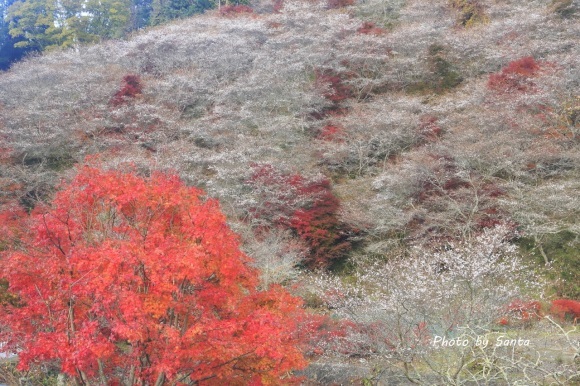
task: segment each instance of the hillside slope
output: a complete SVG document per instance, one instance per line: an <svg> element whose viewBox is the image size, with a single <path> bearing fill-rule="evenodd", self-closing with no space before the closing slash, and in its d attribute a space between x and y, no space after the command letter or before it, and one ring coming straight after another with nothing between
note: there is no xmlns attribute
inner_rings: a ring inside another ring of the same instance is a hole
<svg viewBox="0 0 580 386"><path fill-rule="evenodd" d="M126 42L115 42L33 58L0 75L1 136L3 145L2 196L27 202L48 193L63 171L89 154L102 153L111 165L130 160L145 169L174 169L190 184L201 186L241 216L254 198L243 182L251 175L251 163L270 164L281 171L330 176L342 201L342 218L379 242L401 233L412 242L461 237L498 223L513 223L534 237L568 230L578 235L578 82L578 15L566 13L548 1L481 3L482 22L463 27L460 9L447 2L387 1L329 10L324 3L287 3L279 14L204 15L145 32ZM123 76L137 74L143 88L139 93L114 101L114 96L123 86Z"/></svg>
<svg viewBox="0 0 580 386"><path fill-rule="evenodd" d="M580 62L578 2L561 0L524 1L371 0L343 8L340 1L318 2L286 1L278 13L267 3L255 4L256 12L209 13L142 32L125 41L117 41L29 58L0 75L0 203L6 207L16 202L29 208L50 196L57 183L88 156L99 155L101 164L114 168L132 162L140 172L173 171L219 200L233 227L242 234L247 251L266 267L265 282L280 282L300 276L298 262L324 267L349 257L354 260L406 254L418 245L429 251L454 242L466 242L499 225L509 229L522 254L548 275L552 295L580 298L580 130ZM336 253L329 261L320 261L324 253ZM310 229L326 234L318 239Z"/></svg>

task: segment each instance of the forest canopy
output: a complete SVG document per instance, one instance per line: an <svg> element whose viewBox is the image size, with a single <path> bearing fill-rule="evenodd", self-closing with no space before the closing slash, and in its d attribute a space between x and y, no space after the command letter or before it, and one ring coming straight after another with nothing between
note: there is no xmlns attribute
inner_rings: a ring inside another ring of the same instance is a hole
<svg viewBox="0 0 580 386"><path fill-rule="evenodd" d="M166 1L152 0L67 0L63 1L45 0L0 0L0 70L5 69L28 52L35 52L99 42L103 40L127 37L131 32L150 26L162 24L174 19L187 17L217 7L220 3L213 0L170 0Z"/></svg>

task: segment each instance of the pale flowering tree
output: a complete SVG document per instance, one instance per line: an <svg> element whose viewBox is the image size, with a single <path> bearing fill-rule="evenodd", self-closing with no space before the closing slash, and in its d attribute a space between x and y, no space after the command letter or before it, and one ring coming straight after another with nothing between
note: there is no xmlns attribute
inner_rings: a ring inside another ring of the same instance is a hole
<svg viewBox="0 0 580 386"><path fill-rule="evenodd" d="M271 284L283 284L287 285L298 278L300 274L300 270L299 266L304 259L308 251L307 246L303 245L300 241L293 238L291 234L287 231L277 229L273 229L268 232L263 234L258 237L254 235L246 235L247 242L242 248L248 255L253 257L255 266L260 269L261 284L264 288L268 288Z"/></svg>
<svg viewBox="0 0 580 386"><path fill-rule="evenodd" d="M353 283L346 283L339 278L326 275L317 276L313 282L314 291L323 299L332 315L352 321L345 336L326 346L328 356L361 357L384 369L403 364L405 376L413 380L420 375L411 367L432 357L434 336L452 339L462 335L465 328L478 334L485 334L505 311L505 307L512 299L523 296L522 291L537 291L539 284L533 273L521 260L516 253L516 247L509 243L508 239L514 236L506 227L498 227L487 231L468 242L450 243L441 247L439 251L414 250L410 256L390 259L386 261L358 260Z"/></svg>
<svg viewBox="0 0 580 386"><path fill-rule="evenodd" d="M459 328L455 339L434 338L431 343L433 351L427 355L421 355L421 362L430 368L431 374L417 371L414 372L415 377L410 379L416 384L427 385L436 384L459 385L484 384L545 385L572 385L580 379L580 368L574 363L580 352L577 327L571 328L560 325L548 316L537 324L542 333L526 330L510 333L496 329L475 330L468 326ZM414 370L419 368L411 366Z"/></svg>

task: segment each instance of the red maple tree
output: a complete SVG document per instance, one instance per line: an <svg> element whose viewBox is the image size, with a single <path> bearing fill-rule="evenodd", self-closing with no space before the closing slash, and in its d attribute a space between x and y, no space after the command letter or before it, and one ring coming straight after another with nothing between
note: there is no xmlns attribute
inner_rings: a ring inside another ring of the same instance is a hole
<svg viewBox="0 0 580 386"><path fill-rule="evenodd" d="M307 178L299 174L290 174L284 173L267 164L255 164L253 168L253 174L247 183L258 191L258 205L249 209L251 216L262 221L263 226L261 230L270 226L278 226L292 229L306 244L310 250L310 254L305 260L305 264L312 268L327 268L333 263L343 258L352 247L348 237L353 230L339 220L338 213L340 205L339 199L332 193L330 181L326 178Z"/></svg>
<svg viewBox="0 0 580 386"><path fill-rule="evenodd" d="M15 304L5 304L0 317L2 349L18 354L20 370L38 363L57 365L78 384L138 384L143 385L186 384L283 384L291 382L288 371L306 366L305 360L299 348L298 325L304 316L300 300L275 285L266 292L257 291L258 273L248 265L249 258L240 251L237 236L229 229L216 201L203 198L203 191L186 186L176 177L158 174L143 179L132 172L108 171L84 165L70 183L63 186L48 206L39 207L22 219L18 242L12 243L2 253L1 276L9 281L9 291L19 299Z"/></svg>

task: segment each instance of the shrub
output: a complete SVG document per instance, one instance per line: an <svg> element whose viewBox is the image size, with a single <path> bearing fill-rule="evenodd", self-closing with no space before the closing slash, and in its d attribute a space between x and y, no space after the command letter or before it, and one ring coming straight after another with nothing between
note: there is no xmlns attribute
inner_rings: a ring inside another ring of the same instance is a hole
<svg viewBox="0 0 580 386"><path fill-rule="evenodd" d="M451 89L459 85L463 80L462 76L457 71L453 65L441 55L435 55L430 58L430 66L433 76L431 80L434 91L438 93Z"/></svg>
<svg viewBox="0 0 580 386"><path fill-rule="evenodd" d="M310 248L311 253L305 263L311 267L325 268L344 256L351 249L351 244L347 239L348 233L337 217L339 206L339 201L330 190L330 181L324 178L323 180L309 183L304 185L301 193L307 195L315 195L315 199L310 206L296 211L290 222L291 227Z"/></svg>
<svg viewBox="0 0 580 386"><path fill-rule="evenodd" d="M250 235L245 242L244 249L255 261L255 265L260 271L260 280L262 288L267 288L273 284L284 284L296 280L299 276L300 272L299 268L304 258L308 252L308 248L299 240L292 236L290 230L274 228L275 229L265 230L257 234Z"/></svg>
<svg viewBox="0 0 580 386"><path fill-rule="evenodd" d="M116 92L111 101L114 106L118 106L124 104L129 100L135 98L142 93L142 86L140 78L138 75L132 75L130 74L123 77L122 84L121 88Z"/></svg>
<svg viewBox="0 0 580 386"><path fill-rule="evenodd" d="M540 67L533 57L529 56L510 62L502 71L502 73L508 75L517 75L521 76L530 77L535 76L540 69Z"/></svg>
<svg viewBox="0 0 580 386"><path fill-rule="evenodd" d="M327 0L327 8L330 9L334 9L341 8L354 5L355 4L355 0Z"/></svg>
<svg viewBox="0 0 580 386"><path fill-rule="evenodd" d="M511 62L498 73L490 75L487 86L494 91L501 93L507 93L515 91L524 92L532 91L535 84L528 79L537 76L541 68L539 64L533 57L529 56Z"/></svg>
<svg viewBox="0 0 580 386"><path fill-rule="evenodd" d="M423 92L427 91L439 94L443 93L457 86L463 82L463 78L458 71L455 65L447 59L447 55L446 48L438 44L433 44L429 46L427 54L427 67L428 73L422 78L424 79L409 86L409 91L414 92Z"/></svg>
<svg viewBox="0 0 580 386"><path fill-rule="evenodd" d="M438 140L444 130L439 126L437 117L432 115L423 115L420 119L420 123L418 129L418 134L422 142L432 142Z"/></svg>
<svg viewBox="0 0 580 386"><path fill-rule="evenodd" d="M575 321L580 318L580 301L573 300L567 299L559 299L552 301L550 312L558 317L563 320L567 317L571 318Z"/></svg>
<svg viewBox="0 0 580 386"><path fill-rule="evenodd" d="M580 96L576 96L569 99L564 102L560 110L556 129L559 131L561 135L570 138L577 138L580 134Z"/></svg>
<svg viewBox="0 0 580 386"><path fill-rule="evenodd" d="M488 17L485 13L483 6L479 0L451 0L451 6L459 12L458 23L462 26L466 27L470 27L474 25L484 23L488 21Z"/></svg>
<svg viewBox="0 0 580 386"><path fill-rule="evenodd" d="M541 310L542 308L541 304L537 301L524 301L520 299L515 299L506 306L506 311L508 320L516 320L525 323L529 323L534 320L538 320L541 318L542 314Z"/></svg>
<svg viewBox="0 0 580 386"><path fill-rule="evenodd" d="M5 305L5 310L0 314L2 351L19 354L19 369L25 370L34 364L56 364L78 384L132 384L165 385L180 382L239 385L288 382L287 371L305 366L296 335L298 321L303 319L301 301L275 285L265 292L258 291L258 272L249 266L250 259L240 251L238 238L228 227L216 201L204 198L200 190L187 187L176 177L156 174L148 178L141 178L131 172L105 171L85 165L70 183L63 185L50 205L38 208L29 216L22 218L19 241L0 253L3 260L0 276L9 281L8 290L19 299L18 306Z"/></svg>
<svg viewBox="0 0 580 386"><path fill-rule="evenodd" d="M337 142L343 142L344 128L340 126L332 124L328 124L323 127L319 132L316 138L324 141Z"/></svg>
<svg viewBox="0 0 580 386"><path fill-rule="evenodd" d="M418 188L415 193L414 197L419 203L438 197L449 195L452 191L456 191L463 188L472 188L472 182L459 169L454 158L450 156L439 154L430 154L429 157L434 161L433 165L429 165L432 175L427 174L422 176L421 180L417 182Z"/></svg>
<svg viewBox="0 0 580 386"><path fill-rule="evenodd" d="M247 209L249 217L258 225L258 232L260 227L269 228L277 225L288 226L293 213L300 208L312 202L313 197L306 197L300 194L300 188L303 182L303 177L296 175L290 175L279 171L269 164L254 164L252 167L252 173L246 183L253 190L253 198L252 202Z"/></svg>
<svg viewBox="0 0 580 386"><path fill-rule="evenodd" d="M353 96L353 90L346 84L344 82L353 76L351 74L340 72L330 69L315 69L315 85L323 90L323 96L330 101L337 105L341 102Z"/></svg>
<svg viewBox="0 0 580 386"><path fill-rule="evenodd" d="M368 22L363 22L362 26L357 29L357 32L362 34L377 35L381 35L385 33L386 31L382 28L376 26L375 23L366 21Z"/></svg>
<svg viewBox="0 0 580 386"><path fill-rule="evenodd" d="M562 231L554 234L537 234L536 237L530 236L519 239L519 244L523 251L528 253L533 256L536 264L544 266L549 263L550 269L545 271L545 274L551 285L551 289L557 297L576 299L580 297L580 261L578 257L580 254L580 244L576 233L568 231Z"/></svg>
<svg viewBox="0 0 580 386"><path fill-rule="evenodd" d="M253 9L250 7L246 5L229 5L221 7L219 11L222 16L234 15L239 14L249 13L253 13Z"/></svg>
<svg viewBox="0 0 580 386"><path fill-rule="evenodd" d="M273 12L276 13L280 13L284 7L284 0L273 0L272 2L273 8Z"/></svg>
<svg viewBox="0 0 580 386"><path fill-rule="evenodd" d="M0 146L0 165L7 165L13 162L12 157L13 159L13 151L14 150L9 147L5 147L1 145ZM1 138L0 136L0 141L5 141Z"/></svg>
<svg viewBox="0 0 580 386"><path fill-rule="evenodd" d="M249 208L250 215L257 220L260 228L269 228L278 226L292 230L308 246L310 253L304 260L305 264L311 267L327 267L345 255L351 249L348 240L349 229L338 220L338 212L341 203L331 190L330 182L327 178L308 179L298 174L286 174L278 171L270 165L254 165L253 173L248 182L255 192L259 205Z"/></svg>
<svg viewBox="0 0 580 386"><path fill-rule="evenodd" d="M568 18L573 17L578 10L578 6L574 4L574 0L553 0L550 6L550 10L558 15L563 18Z"/></svg>
<svg viewBox="0 0 580 386"><path fill-rule="evenodd" d="M485 229L503 225L510 227L515 226L507 211L498 205L498 197L506 194L499 180L468 170L449 154L427 151L435 148L431 145L427 145L423 154L413 159L415 165L402 167L398 178L405 179L407 185L389 182L387 186L391 186L409 199L414 200L413 208L406 217L406 236L409 241L419 241L425 243L461 238L481 233Z"/></svg>

